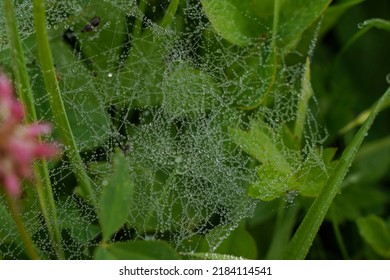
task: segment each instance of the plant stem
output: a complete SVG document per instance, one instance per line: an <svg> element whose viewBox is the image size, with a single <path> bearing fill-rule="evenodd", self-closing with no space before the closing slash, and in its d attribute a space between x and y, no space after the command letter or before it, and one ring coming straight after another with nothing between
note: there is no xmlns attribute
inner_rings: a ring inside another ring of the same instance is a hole
<svg viewBox="0 0 390 280"><path fill-rule="evenodd" d="M37 45L40 65L46 89L49 96L50 105L54 118L55 123L58 128L63 142L67 148L67 155L73 166L73 171L75 174L85 197L91 201L94 206L97 206L96 201L92 191L90 179L86 172L84 164L82 160L69 123L61 95L55 73L54 65L48 39L46 28L46 20L43 0L33 0L33 4L34 26L36 31Z"/></svg>
<svg viewBox="0 0 390 280"><path fill-rule="evenodd" d="M39 254L29 234L25 228L16 204L16 199L13 198L6 194L6 199L9 210L12 217L14 221L20 236L25 247L27 253L30 258L35 260L39 260L40 258Z"/></svg>
<svg viewBox="0 0 390 280"><path fill-rule="evenodd" d="M361 37L368 31L372 28L374 27L385 31L390 31L390 21L382 19L377 18L373 18L373 19L366 20L362 23L360 27L361 29L353 35L351 39L344 45L342 49L339 53L337 57L337 60L339 60L356 40L357 40Z"/></svg>
<svg viewBox="0 0 390 280"><path fill-rule="evenodd" d="M279 23L280 7L281 5L280 0L275 0L274 5L274 10L273 23L272 38L271 45L271 49L276 49L276 41L278 33Z"/></svg>
<svg viewBox="0 0 390 280"><path fill-rule="evenodd" d="M345 260L346 260L350 259L340 231L339 227L339 223L337 219L337 216L334 210L334 208L331 208L332 224L335 236L340 249L342 255Z"/></svg>
<svg viewBox="0 0 390 280"><path fill-rule="evenodd" d="M295 224L299 208L299 205L292 205L287 208L286 201L282 201L278 211L274 231L273 229L274 234L269 248L265 259L273 260L282 259L284 251L287 245L292 233L293 227Z"/></svg>
<svg viewBox="0 0 390 280"><path fill-rule="evenodd" d="M167 28L172 22L176 13L179 4L179 0L171 0L169 5L162 20L160 24L161 27Z"/></svg>
<svg viewBox="0 0 390 280"><path fill-rule="evenodd" d="M33 97L32 93L25 61L24 53L22 47L17 28L13 2L12 0L3 0L3 5L6 22L7 32L8 37L9 41L9 45L12 57L14 63L13 68L16 79L16 84L17 92L26 110L27 110L25 118L27 123L36 122L36 114Z"/></svg>
<svg viewBox="0 0 390 280"><path fill-rule="evenodd" d="M390 96L390 86L380 99L376 102L370 115L343 153L341 159L319 195L312 204L305 217L294 235L287 248L284 258L287 259L304 259L308 252L317 233L334 198L339 191L340 186L351 165L354 158L377 114Z"/></svg>
<svg viewBox="0 0 390 280"><path fill-rule="evenodd" d="M306 61L305 67L305 71L302 77L301 84L301 92L299 98L294 126L294 134L297 138L297 142L301 145L304 130L306 122L307 117L307 113L309 109L309 100L313 95L313 91L311 86L310 77L310 58L308 57Z"/></svg>
<svg viewBox="0 0 390 280"><path fill-rule="evenodd" d="M141 33L142 27L143 19L144 18L140 19L137 17L135 20L132 37L132 40L136 39L134 38L139 38L139 37ZM141 0L138 5L138 7L142 15L143 18L146 8L146 0Z"/></svg>
<svg viewBox="0 0 390 280"><path fill-rule="evenodd" d="M6 21L7 30L9 41L9 46L11 51L15 69L14 69L17 91L24 106L26 112L25 119L26 123L30 123L37 122L34 100L29 79L23 50L16 23L13 2L12 0L3 0L3 5ZM63 258L64 254L62 249L60 231L58 227L55 204L46 160L40 160L40 162L34 164L34 168L36 176L36 187L40 204L49 233L57 254L58 258Z"/></svg>

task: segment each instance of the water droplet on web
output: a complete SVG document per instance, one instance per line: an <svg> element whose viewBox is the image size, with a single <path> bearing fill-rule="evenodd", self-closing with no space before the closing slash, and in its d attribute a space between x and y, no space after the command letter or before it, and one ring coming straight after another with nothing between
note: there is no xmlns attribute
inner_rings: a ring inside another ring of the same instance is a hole
<svg viewBox="0 0 390 280"><path fill-rule="evenodd" d="M285 198L285 200L289 205L293 205L294 201L294 199L298 196L299 192L297 191L287 191Z"/></svg>
<svg viewBox="0 0 390 280"><path fill-rule="evenodd" d="M107 75L110 79L113 75L110 71Z"/></svg>
<svg viewBox="0 0 390 280"><path fill-rule="evenodd" d="M182 175L186 173L188 169L188 167L184 162L184 161L183 157L180 155L176 157L174 161L176 166L176 170L175 168L177 174Z"/></svg>
<svg viewBox="0 0 390 280"><path fill-rule="evenodd" d="M175 158L175 163L177 164L181 164L183 161L182 155L181 157L180 155Z"/></svg>
<svg viewBox="0 0 390 280"><path fill-rule="evenodd" d="M360 29L364 27L366 23L364 20L364 22L358 23L357 27Z"/></svg>
<svg viewBox="0 0 390 280"><path fill-rule="evenodd" d="M143 114L144 117L146 117L150 116L151 112L150 114L150 110L144 110L142 114Z"/></svg>
<svg viewBox="0 0 390 280"><path fill-rule="evenodd" d="M103 180L102 183L103 186L107 186L108 185L108 181L107 180Z"/></svg>

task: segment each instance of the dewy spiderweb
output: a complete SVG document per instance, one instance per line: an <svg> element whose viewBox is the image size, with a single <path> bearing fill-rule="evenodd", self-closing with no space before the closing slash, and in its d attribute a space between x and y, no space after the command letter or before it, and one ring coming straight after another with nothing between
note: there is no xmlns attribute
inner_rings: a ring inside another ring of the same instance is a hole
<svg viewBox="0 0 390 280"><path fill-rule="evenodd" d="M113 239L165 239L182 251L194 251L200 246L202 236L206 238L210 252L214 250L243 219L252 215L257 202L247 195L246 187L258 179L254 167L256 162L235 144L229 136L229 128L234 127L248 128L247 120L251 115L239 108L262 94L265 81L253 79L253 72L247 70L254 61L261 66L268 51L266 41L263 45L256 42L246 47L238 47L228 44L212 29L198 1L181 1L175 23L171 29L162 28L157 23L169 3L165 1L148 1L144 9L134 1L115 0L111 1L90 0L56 1L46 1L49 34L59 84L73 131L97 193L104 187L111 172L111 161L115 148L120 148L126 155L130 175L136 186L135 198L125 226ZM86 248L99 244L99 229L94 211L73 191L77 186L69 161L65 158L51 167L51 176L57 204L59 220L63 234L75 242L63 244L66 252L73 259L87 258ZM31 1L16 1L19 30L26 52L29 71L39 117L47 121L53 121L38 64L31 11ZM288 82L279 87L289 88L290 96L280 95L274 90L275 107L257 110L276 128L293 119L298 95L294 82L302 77L302 66L288 68L283 65ZM4 256L17 259L23 248L15 240L12 221L0 203L0 246ZM26 220L31 220L28 230L40 241L39 247L50 256L54 253L51 247L46 245L46 234L41 219L28 219L39 215L37 198L32 191L26 195L30 202L24 211ZM4 69L10 69L9 53L3 19L1 14L1 45L0 62ZM313 130L307 133L307 155L321 139L313 117L309 121Z"/></svg>

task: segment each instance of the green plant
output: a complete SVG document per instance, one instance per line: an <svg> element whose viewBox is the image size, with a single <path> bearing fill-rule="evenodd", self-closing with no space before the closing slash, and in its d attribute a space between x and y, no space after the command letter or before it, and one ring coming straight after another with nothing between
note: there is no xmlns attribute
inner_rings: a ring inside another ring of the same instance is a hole
<svg viewBox="0 0 390 280"><path fill-rule="evenodd" d="M54 162L37 162L34 183L24 182L25 195L17 199L21 206L21 219L41 258L92 259L151 259L214 258L229 259L233 257L281 259L333 258L333 253L321 248L321 235L316 235L321 225L331 224L342 258L368 258L389 257L371 237L384 232L384 222L363 217L368 214L387 215L388 192L380 187L365 189L367 184L378 185L388 178L389 162L383 153L389 149L386 122L380 119L372 135L384 140L361 145L379 112L387 113L390 91L382 74L380 86L369 88L372 92L385 92L371 108L353 98L353 92L365 95L364 86L359 89L352 84L356 78L347 68L349 56L364 38L357 40L372 26L387 34L389 23L384 19L367 20L360 32L352 31L340 41L345 46L333 54L325 42L350 24L343 23L342 14L352 12L362 1L298 0L290 1L272 0L254 1L218 0L156 1L94 0L50 1L34 0L31 7L24 1L3 0L3 9L0 14L0 26L7 26L8 34L0 34L0 61L3 71L14 77L16 89L26 109L28 123L43 119L53 123L53 138L62 144L62 157ZM26 252L16 233L9 205L4 203L5 193L0 202L0 253L5 258L26 258ZM359 232L350 225L356 220L366 252L362 252L353 244L345 244L343 234ZM331 141L343 143L341 156ZM380 168L364 164L380 158ZM385 66L377 68L377 74L388 71ZM352 122L354 115L364 110L364 114ZM377 57L387 56L379 51Z"/></svg>

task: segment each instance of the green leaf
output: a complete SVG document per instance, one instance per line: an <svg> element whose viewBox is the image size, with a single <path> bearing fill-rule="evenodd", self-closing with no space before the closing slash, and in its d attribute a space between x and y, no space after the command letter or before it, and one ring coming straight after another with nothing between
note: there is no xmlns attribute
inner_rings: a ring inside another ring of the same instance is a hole
<svg viewBox="0 0 390 280"><path fill-rule="evenodd" d="M254 12L258 17L266 19L270 19L274 14L274 4L275 0L260 0L262 1L255 0L247 1L248 2L252 2L252 7ZM240 1L243 2L247 2L245 1Z"/></svg>
<svg viewBox="0 0 390 280"><path fill-rule="evenodd" d="M285 173L281 172L274 166L267 164L262 164L257 167L257 173L259 180L251 185L249 187L248 194L253 197L257 199L261 199L265 201L269 201L279 197L285 194L290 191L299 189L299 184L293 177L292 173Z"/></svg>
<svg viewBox="0 0 390 280"><path fill-rule="evenodd" d="M108 178L107 185L104 186L100 197L98 214L100 224L102 228L103 240L107 241L113 233L117 231L125 222L131 208L134 192L134 185L130 177L126 159L122 152L117 151L114 157L114 170L110 177Z"/></svg>
<svg viewBox="0 0 390 280"><path fill-rule="evenodd" d="M67 229L74 242L81 244L85 244L95 238L100 234L100 230L99 226L95 224L91 224L90 215L93 215L93 209L86 206L77 205L77 203L73 197L68 197L66 200L57 202L57 212L59 224L62 230Z"/></svg>
<svg viewBox="0 0 390 280"><path fill-rule="evenodd" d="M214 228L210 233L211 237L223 240L220 245L216 248L210 248L210 244L208 242L208 237L203 237L200 241L200 245L197 251L201 251L206 252L213 251L213 253L219 256L226 256L238 258L256 259L257 255L257 248L256 243L252 236L246 229L244 223L241 223L238 227L233 230L231 227L225 226L220 225ZM201 254L208 254L204 253L200 253L194 257L207 257Z"/></svg>
<svg viewBox="0 0 390 280"><path fill-rule="evenodd" d="M340 223L347 221L353 221L362 216L370 214L379 214L384 212L389 201L387 195L383 192L378 184L369 183L369 184L359 182L356 184L349 185L344 189L342 189L342 195L336 196L332 205L331 206L332 210L328 212L327 219L330 220L333 218L328 214L332 213L337 213L337 221ZM348 180L347 176L346 180Z"/></svg>
<svg viewBox="0 0 390 280"><path fill-rule="evenodd" d="M363 238L374 250L376 252L380 255L386 258L390 258L390 227L379 217L373 215L365 218L360 218L356 221L360 234Z"/></svg>
<svg viewBox="0 0 390 280"><path fill-rule="evenodd" d="M76 60L73 54L65 44L57 38L51 42L51 46L54 62L57 68L57 77L59 86L69 122L76 142L80 150L91 150L103 144L107 139L109 134L106 132L110 130L110 121L102 103L103 96L100 96L93 82L93 77L82 62ZM36 95L35 99L46 100L44 86L39 69L35 65L30 67L30 74L33 78L33 88ZM47 113L51 114L49 107L49 102L46 101L36 108L39 117L47 119ZM54 126L54 133L59 135L59 128ZM87 94L88 98L84 95Z"/></svg>
<svg viewBox="0 0 390 280"><path fill-rule="evenodd" d="M325 150L324 154L316 150L309 153L300 150L302 140L307 122L307 112L309 109L309 101L313 94L310 79L310 60L307 58L305 71L302 77L301 86L301 93L298 103L293 134L288 126L284 125L277 129L273 129L261 120L251 120L250 130L246 131L238 129L230 129L232 139L236 143L247 153L259 161L260 165L257 168L258 181L249 186L249 193L252 197L264 200L271 200L281 196L289 191L298 191L302 190L305 195L312 196L317 196L337 163L332 160L335 150Z"/></svg>
<svg viewBox="0 0 390 280"><path fill-rule="evenodd" d="M163 84L164 97L162 105L164 111L176 118L183 117L195 117L204 115L217 105L220 98L220 93L213 78L206 73L192 67L188 66L183 63L183 65L179 65L171 72L164 77Z"/></svg>
<svg viewBox="0 0 390 280"><path fill-rule="evenodd" d="M104 247L97 247L95 250L94 255L94 259L97 260L116 260L115 256L112 255L114 254L110 254Z"/></svg>
<svg viewBox="0 0 390 280"><path fill-rule="evenodd" d="M102 245L95 250L94 259L99 260L173 260L180 259L180 257L176 251L165 241L132 241L130 242L119 242L113 243L106 245Z"/></svg>
<svg viewBox="0 0 390 280"><path fill-rule="evenodd" d="M346 220L354 220L364 215L383 212L388 202L388 196L384 193L379 185L382 179L389 174L390 166L390 159L388 155L390 154L390 136L379 140L369 142L363 145L357 154L350 172L343 183L342 195L336 197L332 206L334 213L337 213L337 219L340 223Z"/></svg>
<svg viewBox="0 0 390 280"><path fill-rule="evenodd" d="M251 127L249 131L245 131L238 129L231 129L230 134L234 142L238 144L244 151L256 159L261 163L257 168L257 172L259 179L256 183L252 184L249 188L249 194L254 197L265 200L271 200L292 189L298 188L297 182L294 178L294 173L291 164L295 164L300 161L300 155L298 151L288 149L287 152L282 139L282 133L275 132L266 124L260 120L251 120Z"/></svg>
<svg viewBox="0 0 390 280"><path fill-rule="evenodd" d="M184 256L188 256L195 259L206 260L243 260L243 258L232 255L223 254L215 253L206 253L200 252L198 253L185 253L181 254Z"/></svg>
<svg viewBox="0 0 390 280"><path fill-rule="evenodd" d="M258 224L264 223L268 220L270 220L274 218L277 213L276 213L275 209L277 209L280 205L280 204L279 200L273 200L271 201L260 201L257 203L256 208L252 217L252 218L248 219L247 222L247 226L250 228L254 228L258 226L260 225Z"/></svg>
<svg viewBox="0 0 390 280"><path fill-rule="evenodd" d="M326 183L330 176L333 172L337 165L338 161L334 160L333 159L337 149L335 148L326 148L322 151L322 155L318 150L312 152L308 157L302 168L298 173L297 177L298 177L301 184L301 189L300 194L304 196L313 197L317 197ZM318 163L317 165L313 165L313 161Z"/></svg>
<svg viewBox="0 0 390 280"><path fill-rule="evenodd" d="M224 0L202 0L202 4L205 12L215 30L226 40L233 44L240 45L247 45L255 38L266 32L265 24L259 24L260 20L253 20L256 18L253 13L250 1Z"/></svg>
<svg viewBox="0 0 390 280"><path fill-rule="evenodd" d="M240 225L240 226L230 233L230 234L221 244L215 252L215 253L223 255L231 255L248 259L256 259L257 255L256 243L250 233L245 229L244 225Z"/></svg>
<svg viewBox="0 0 390 280"><path fill-rule="evenodd" d="M146 107L153 107L161 105L163 97L162 86L163 74L165 70L165 59L168 53L170 47L171 39L167 34L159 34L158 38L150 30L146 30L140 37L133 38L130 52L119 73L119 81L121 85L119 95L119 101L126 104L130 102L133 107L145 108Z"/></svg>
<svg viewBox="0 0 390 280"><path fill-rule="evenodd" d="M90 0L87 5L80 9L80 13L74 14L70 17L68 22L73 24L69 27L74 30L73 34L77 39L80 45L80 50L89 61L94 69L99 71L104 70L104 72L111 70L113 61L118 61L125 41L126 27L125 15L122 9L118 8L118 3L111 3L119 1L112 1ZM86 26L90 25L90 21L95 17L99 18L99 24L88 31L84 32L83 30Z"/></svg>
<svg viewBox="0 0 390 280"><path fill-rule="evenodd" d="M283 50L290 49L295 46L300 39L303 32L315 22L326 9L332 0L289 0L287 1L283 1L280 10L280 14L279 25L276 32L277 32L276 44L279 48Z"/></svg>
<svg viewBox="0 0 390 280"><path fill-rule="evenodd" d="M357 153L356 159L351 169L350 176L347 178L350 183L357 182L373 183L378 181L385 176L389 174L390 166L390 136L388 137L382 138L379 140L369 142L362 146L361 150Z"/></svg>
<svg viewBox="0 0 390 280"><path fill-rule="evenodd" d="M239 101L244 104L240 104L240 108L246 110L252 110L262 105L267 105L271 103L271 99L269 94L275 84L278 66L277 53L275 48L272 48L270 52L266 56L263 63L259 69L258 60L256 60L250 64L244 66L245 72L246 73L240 74L245 84L254 84L255 90L251 88L247 91L243 93L243 98ZM255 94L254 99L251 95ZM245 77L248 81L244 81Z"/></svg>
<svg viewBox="0 0 390 280"><path fill-rule="evenodd" d="M256 159L260 162L268 164L272 166L282 174L287 174L291 172L291 168L282 151L283 148L282 143L278 143L278 141L275 141L275 135L271 128L267 124L262 121L258 119L251 122L251 127L249 131L245 131L238 129L231 129L231 137L243 150Z"/></svg>

